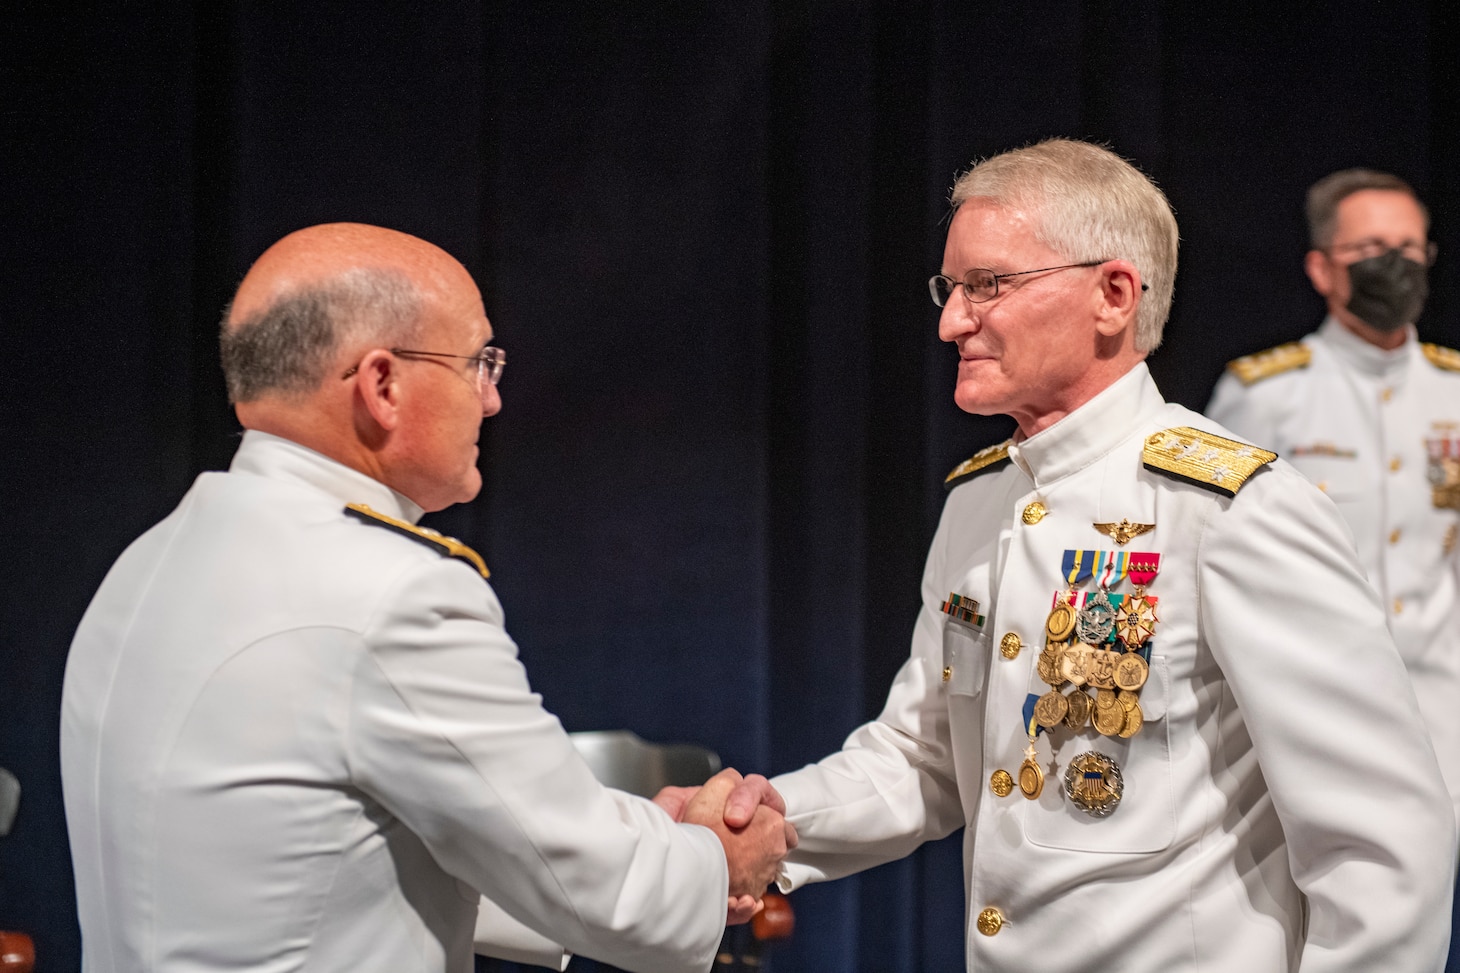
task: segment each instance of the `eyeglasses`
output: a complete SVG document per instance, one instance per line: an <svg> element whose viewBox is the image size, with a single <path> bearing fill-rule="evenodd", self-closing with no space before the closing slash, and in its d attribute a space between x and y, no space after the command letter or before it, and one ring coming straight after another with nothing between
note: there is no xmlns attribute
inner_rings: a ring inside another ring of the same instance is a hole
<svg viewBox="0 0 1460 973"><path fill-rule="evenodd" d="M1342 244L1333 244L1324 251L1331 257L1339 253L1355 254L1355 262L1380 256L1391 250L1397 250L1405 258L1426 267L1433 265L1438 253L1438 247L1435 242L1421 243L1408 239L1395 248L1380 239L1371 237Z"/></svg>
<svg viewBox="0 0 1460 973"><path fill-rule="evenodd" d="M398 348L388 349L391 354L399 356L412 356L434 358L447 358L474 361L476 365L475 373L478 390L485 403L488 386L496 386L499 382L505 367L505 352L500 346L490 345L483 348L478 354L469 356ZM342 375L342 379L349 378L359 370L359 364L351 367Z"/></svg>
<svg viewBox="0 0 1460 973"><path fill-rule="evenodd" d="M1000 274L984 268L975 268L968 271L962 280L957 280L941 274L933 275L928 282L931 298L937 306L944 307L956 287L963 286L966 298L973 303L983 303L991 300L998 295L1000 279L1071 269L1098 266L1109 260L1099 260L1026 271Z"/></svg>

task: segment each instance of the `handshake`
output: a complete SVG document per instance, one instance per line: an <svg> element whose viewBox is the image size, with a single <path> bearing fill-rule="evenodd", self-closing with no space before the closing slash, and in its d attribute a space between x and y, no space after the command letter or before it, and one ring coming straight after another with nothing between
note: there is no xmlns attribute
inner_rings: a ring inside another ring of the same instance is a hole
<svg viewBox="0 0 1460 973"><path fill-rule="evenodd" d="M725 769L699 787L665 787L652 800L678 822L702 825L715 832L722 844L729 870L727 925L745 924L763 908L762 895L777 875L781 861L798 844L795 828L785 819L786 807L779 793L760 775L743 776L733 769Z"/></svg>

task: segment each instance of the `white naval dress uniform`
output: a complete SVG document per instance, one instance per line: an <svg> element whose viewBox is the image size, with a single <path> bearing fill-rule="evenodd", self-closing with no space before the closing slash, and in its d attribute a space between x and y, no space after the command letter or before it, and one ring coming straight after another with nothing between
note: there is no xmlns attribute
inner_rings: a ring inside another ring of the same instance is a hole
<svg viewBox="0 0 1460 973"><path fill-rule="evenodd" d="M223 970L424 973L471 970L474 932L483 952L562 968L565 948L630 969L674 973L708 970L723 931L728 873L719 841L709 829L677 824L650 802L601 787L528 683L494 594L477 569L410 535L345 515L347 501L413 523L422 510L384 485L292 442L250 431L227 473L203 473L174 512L131 545L112 568L78 628L67 663L60 757L87 973L203 973Z"/></svg>
<svg viewBox="0 0 1460 973"><path fill-rule="evenodd" d="M1231 370L1219 381L1207 413L1214 420L1280 454L1327 493L1347 520L1368 578L1381 594L1391 632L1409 671L1457 813L1460 818L1460 543L1460 507L1436 506L1440 499L1428 478L1430 448L1452 447L1456 463L1460 463L1460 371L1446 370L1429 361L1411 329L1408 342L1389 352L1368 344L1331 317L1301 342L1308 361L1244 385Z"/></svg>
<svg viewBox="0 0 1460 973"><path fill-rule="evenodd" d="M881 716L853 732L841 752L776 780L801 840L782 872L782 888L834 878L905 855L920 843L964 826L967 969L1016 973L1279 971L1438 970L1443 960L1449 924L1450 870L1441 849L1454 848L1455 830L1432 748L1415 711L1410 684L1332 503L1281 461L1254 474L1232 498L1142 467L1146 437L1170 427L1220 428L1186 409L1165 403L1143 363L1064 420L1008 450L1012 462L988 468L951 491L928 558L911 655L898 674ZM1148 589L1160 602L1149 681L1139 695L1146 723L1131 740L1059 728L1037 739L1046 784L1036 800L990 788L995 770L1016 771L1028 742L1022 711L1027 695L1047 691L1035 667L1055 594L1063 590L1062 551L1094 548L1161 553L1159 573ZM1086 815L1062 794L1061 778L1078 753L1105 753L1124 771L1123 801L1104 819ZM1155 524L1153 530L1118 549L1093 523ZM939 610L952 593L977 602L982 624L965 624Z"/></svg>

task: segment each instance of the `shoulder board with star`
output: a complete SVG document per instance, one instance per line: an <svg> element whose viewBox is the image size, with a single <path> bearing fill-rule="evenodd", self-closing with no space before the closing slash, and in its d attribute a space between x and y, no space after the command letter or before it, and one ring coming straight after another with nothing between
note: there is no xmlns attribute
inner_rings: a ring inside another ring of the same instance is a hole
<svg viewBox="0 0 1460 973"><path fill-rule="evenodd" d="M1275 453L1189 427L1174 427L1157 432L1147 438L1143 450L1143 464L1146 469L1229 496L1234 496L1251 475L1277 458Z"/></svg>
<svg viewBox="0 0 1460 973"><path fill-rule="evenodd" d="M1226 368L1245 385L1250 385L1267 378L1290 371L1306 367L1311 363L1312 351L1300 342L1291 342L1228 362Z"/></svg>
<svg viewBox="0 0 1460 973"><path fill-rule="evenodd" d="M1421 348L1426 358L1435 366L1443 370L1460 372L1460 351L1440 345L1429 343L1422 343Z"/></svg>
<svg viewBox="0 0 1460 973"><path fill-rule="evenodd" d="M979 451L953 469L945 478L945 490L950 490L964 482L980 474L994 470L1004 463L1009 461L1009 448L1013 440L1011 439Z"/></svg>
<svg viewBox="0 0 1460 973"><path fill-rule="evenodd" d="M471 548L458 540L427 528L423 528L378 512L366 505L351 503L346 506L344 513L366 524L384 527L435 549L442 555L460 559L470 564L484 579L490 577L489 571L480 555Z"/></svg>

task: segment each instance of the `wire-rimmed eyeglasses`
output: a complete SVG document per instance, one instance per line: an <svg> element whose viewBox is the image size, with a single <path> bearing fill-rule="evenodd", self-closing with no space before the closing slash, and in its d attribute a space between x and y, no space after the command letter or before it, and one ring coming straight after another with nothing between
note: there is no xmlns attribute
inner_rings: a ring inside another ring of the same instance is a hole
<svg viewBox="0 0 1460 973"><path fill-rule="evenodd" d="M963 286L966 298L973 303L983 303L991 300L998 295L1000 279L1071 269L1098 266L1109 261L1098 260L1025 271L999 274L984 268L971 268L960 281L942 274L933 275L928 282L931 298L937 306L944 307L956 287Z"/></svg>
<svg viewBox="0 0 1460 973"><path fill-rule="evenodd" d="M488 345L475 355L463 355L399 348L388 349L391 354L399 356L412 356L432 358L447 358L474 361L476 365L475 374L479 393L485 402L488 386L496 386L499 382L505 367L505 352L500 346ZM358 364L345 371L341 378L349 378L359 370Z"/></svg>

